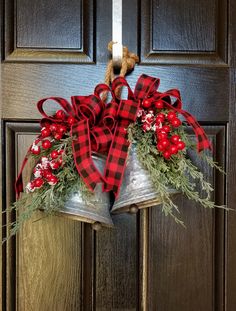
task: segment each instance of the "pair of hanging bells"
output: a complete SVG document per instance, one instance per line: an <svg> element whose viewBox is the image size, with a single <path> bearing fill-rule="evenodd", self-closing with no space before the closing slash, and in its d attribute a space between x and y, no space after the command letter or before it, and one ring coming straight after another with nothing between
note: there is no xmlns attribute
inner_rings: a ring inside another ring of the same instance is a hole
<svg viewBox="0 0 236 311"><path fill-rule="evenodd" d="M153 187L147 171L142 167L138 160L135 147L132 147L129 154L121 188L119 196L111 208L111 202L110 193L102 192L102 188L101 184L97 185L94 193L89 200L84 199L80 192L75 193L69 200L60 212L60 215L84 222L92 224L92 228L96 230L100 229L102 226L111 227L114 225L110 214L116 214L128 212L132 213L136 213L138 209L151 207L162 203L160 196ZM98 169L103 172L105 165L105 159L99 155L93 155L93 160ZM176 190L169 187L169 193L174 195L179 192Z"/></svg>

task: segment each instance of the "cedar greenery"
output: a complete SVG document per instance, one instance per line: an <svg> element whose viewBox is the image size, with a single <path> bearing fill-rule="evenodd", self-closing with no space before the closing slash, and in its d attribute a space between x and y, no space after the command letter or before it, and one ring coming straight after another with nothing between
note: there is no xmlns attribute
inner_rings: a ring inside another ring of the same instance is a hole
<svg viewBox="0 0 236 311"><path fill-rule="evenodd" d="M89 197L93 195L83 182L78 173L74 163L72 148L72 139L69 135L65 138L58 141L53 144L52 148L45 150L38 156L29 155L32 156L37 160L41 157L49 154L53 150L59 150L63 149L66 151L63 155L63 166L56 170L55 174L58 178L59 182L53 186L45 184L41 188L29 193L23 192L21 196L12 206L8 211L14 210L18 213L16 221L10 224L10 231L7 239L16 234L21 226L26 220L30 219L34 212L39 209L44 211L46 215L53 215L64 207L67 200L76 192L80 191L81 195L89 200Z"/></svg>
<svg viewBox="0 0 236 311"><path fill-rule="evenodd" d="M211 194L214 189L210 183L204 179L203 173L199 171L199 170L188 157L186 150L190 148L191 149L196 148L196 144L187 136L184 126L175 130L175 134L179 135L186 145L187 149L176 155L174 155L167 161L162 157L156 147L156 137L152 131L144 132L141 127L141 124L137 123L130 125L128 129L129 141L136 145L136 150L139 161L148 172L152 181L154 187L159 194L162 200L162 209L165 215L169 215L173 217L176 222L184 226L183 221L175 213L179 213L179 209L172 200L171 195L168 190L169 186L183 193L190 199L200 204L206 208L213 208L215 207L224 208L226 207L216 205L211 199ZM210 167L218 169L222 173L224 172L222 168L209 156L205 154L201 153L201 158L208 163ZM206 196L202 197L197 188L198 184L204 192Z"/></svg>

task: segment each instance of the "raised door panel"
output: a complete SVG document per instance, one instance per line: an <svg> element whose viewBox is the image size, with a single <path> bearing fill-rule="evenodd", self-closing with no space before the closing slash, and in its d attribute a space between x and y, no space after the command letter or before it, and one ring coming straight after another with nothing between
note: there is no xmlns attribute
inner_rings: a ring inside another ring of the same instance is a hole
<svg viewBox="0 0 236 311"><path fill-rule="evenodd" d="M226 233L225 228L225 211L218 209L210 210L204 208L192 201L187 200L185 196L179 195L176 199L176 204L179 206L181 214L179 215L184 221L186 228L179 226L169 217L164 217L160 208L156 207L149 210L146 215L148 224L147 231L148 254L147 265L147 293L149 310L158 310L167 311L171 310L180 311L202 311L223 310L225 290L224 285L224 258ZM214 171L205 164L194 157L193 160L201 169L206 177L213 185L215 190L211 197L219 205L224 204L224 175ZM207 126L206 130L214 146L216 159L224 166L225 134L225 130L224 126ZM204 193L199 192L204 198Z"/></svg>
<svg viewBox="0 0 236 311"><path fill-rule="evenodd" d="M195 1L194 0L188 1L182 0L178 1L150 0L148 1L141 1L140 13L141 19L141 34L140 38L141 54L141 60L142 64L150 63L163 64L180 64L203 65L214 65L227 66L227 0Z"/></svg>
<svg viewBox="0 0 236 311"><path fill-rule="evenodd" d="M91 228L79 222L57 216L45 217L44 212L37 211L32 218L24 223L16 237L11 238L4 246L3 259L4 266L3 271L4 284L3 291L6 295L6 302L7 310L31 311L48 310L68 311L75 310L82 310L82 303L88 306L92 303L89 296L91 292L92 272L92 265L86 266L91 257L92 235L91 237ZM27 149L36 135L38 129L38 125L23 123L19 123L7 122L5 128L5 135L6 147L4 160L6 165L4 188L7 208L15 200L13 187L16 174L19 170ZM32 167L32 163L28 163L24 172L24 179L25 183L29 180ZM8 224L16 219L17 215L13 212L7 212L4 221Z"/></svg>
<svg viewBox="0 0 236 311"><path fill-rule="evenodd" d="M93 44L94 38L94 2L91 0L87 1L79 0L81 1L52 0L48 1L44 0L30 2L26 0L11 0L5 2L5 61L44 62L59 62L90 63L94 62L94 48Z"/></svg>

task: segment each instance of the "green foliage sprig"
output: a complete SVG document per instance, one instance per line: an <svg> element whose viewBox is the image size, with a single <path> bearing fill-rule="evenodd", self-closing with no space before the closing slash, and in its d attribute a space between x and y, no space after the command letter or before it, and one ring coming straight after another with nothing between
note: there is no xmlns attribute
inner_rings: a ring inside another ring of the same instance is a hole
<svg viewBox="0 0 236 311"><path fill-rule="evenodd" d="M45 183L41 188L37 189L33 192L25 193L27 192L22 193L21 196L6 212L14 210L17 212L17 220L9 224L9 234L7 239L16 234L24 222L31 218L34 212L39 209L43 211L47 217L48 216L54 214L63 208L68 200L74 193L79 191L82 196L88 199L93 195L89 189L86 186L80 177L74 163L72 148L72 139L70 136L66 136L65 138L53 144L52 148L45 150L38 156L33 157L38 161L42 156L46 156L50 154L52 150L64 150L63 157L63 165L55 171L55 175L59 178L59 182L53 186Z"/></svg>
<svg viewBox="0 0 236 311"><path fill-rule="evenodd" d="M165 215L169 215L173 217L176 222L184 225L183 221L175 214L179 212L177 205L173 202L170 190L168 189L173 188L185 194L190 199L200 204L206 208L212 208L216 207L221 208L226 208L223 206L218 206L211 200L213 188L211 184L205 179L203 174L193 163L188 157L186 150L176 155L174 155L167 161L162 157L156 147L156 139L154 134L152 131L144 132L139 124L137 123L129 126L128 130L129 140L132 143L136 145L136 150L138 158L143 167L148 171L154 187L159 194L162 200L162 209ZM184 128L177 129L175 134L178 134L185 143L187 147L186 149L194 145L188 137ZM221 172L225 172L223 170L211 157L205 155L201 158L206 161L211 167L217 169ZM202 189L203 194L197 190L198 186Z"/></svg>

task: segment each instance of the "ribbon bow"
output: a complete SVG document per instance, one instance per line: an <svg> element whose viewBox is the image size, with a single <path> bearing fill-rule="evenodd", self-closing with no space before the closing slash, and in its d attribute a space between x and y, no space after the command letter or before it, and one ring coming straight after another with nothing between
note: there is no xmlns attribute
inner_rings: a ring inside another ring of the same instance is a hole
<svg viewBox="0 0 236 311"><path fill-rule="evenodd" d="M44 98L38 102L37 106L39 111L43 117L42 121L47 120L55 122L62 122L59 120L46 114L43 108L44 103L49 100L54 101L61 106L68 115L74 117L76 121L71 127L72 145L75 164L78 172L88 187L93 191L96 186L96 184L102 182L104 191L113 191L116 197L118 196L120 187L124 174L129 145L127 129L130 123L135 122L140 105L143 100L148 99L153 103L157 101L162 101L165 108L173 110L183 115L187 122L192 126L197 138L198 151L212 147L203 129L192 115L182 109L182 104L180 94L178 90L174 89L161 93L157 91L160 83L159 79L142 74L138 80L133 93L126 80L122 77L116 78L112 83L111 88L105 84L100 84L96 86L93 95L85 96L71 96L71 104L63 98L57 97ZM93 162L91 155L93 151L103 153L108 153L104 175L101 174ZM15 185L17 196L23 191L22 172L29 157L26 156L23 163ZM116 96L116 90L121 87L127 87L128 91L128 99L121 99ZM104 92L111 92L112 98L111 102L105 105L100 96ZM40 135L37 139L38 143L42 139ZM177 100L172 104L172 98Z"/></svg>
<svg viewBox="0 0 236 311"><path fill-rule="evenodd" d="M65 111L68 116L74 117L76 121L71 127L71 135L73 138L72 144L74 160L78 172L88 187L93 191L98 183L104 183L104 191L114 190L115 193L118 193L125 166L129 144L127 138L126 129L130 123L135 121L138 109L137 103L132 100L119 100L115 95L117 87L128 86L130 96L132 92L124 78L117 77L113 82L111 88L104 84L100 84L96 87L93 95L85 96L71 96L71 104L65 99L58 97L52 97L41 99L37 104L38 109L44 118L41 121L42 125L46 121L57 123L62 122L52 116L47 115L44 110L44 104L50 100L56 102ZM102 175L95 165L92 159L92 152L105 153L109 153L108 158L112 158L112 162L108 161L110 165L105 170L105 176ZM17 197L23 190L22 172L28 160L28 155L30 152L32 145L31 145L24 160L19 174L16 181L15 186ZM110 104L105 105L100 96L103 91L109 91L112 96L112 100ZM118 170L114 174L111 168L116 166L118 163ZM44 139L39 135L37 138L37 143ZM115 178L113 184L110 183L114 176ZM109 182L109 187L107 184L107 179Z"/></svg>

